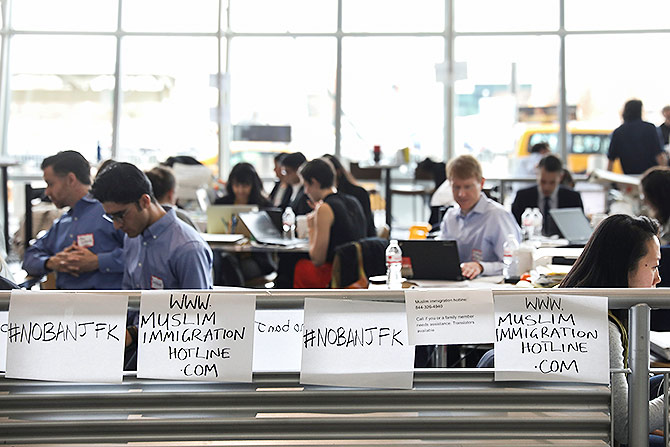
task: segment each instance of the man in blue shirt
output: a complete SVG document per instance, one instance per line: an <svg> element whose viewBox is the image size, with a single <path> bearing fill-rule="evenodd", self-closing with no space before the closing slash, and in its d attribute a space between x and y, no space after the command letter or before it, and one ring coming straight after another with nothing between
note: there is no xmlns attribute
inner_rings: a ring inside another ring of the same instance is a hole
<svg viewBox="0 0 670 447"><path fill-rule="evenodd" d="M52 156L45 158L41 166L43 177L47 185L46 194L58 208L71 207L68 211L56 221L46 234L27 249L24 257L23 268L30 275L41 276L51 271L57 272L56 287L60 289L119 289L123 272L123 260L122 256L123 232L114 229L113 225L103 218L104 211L102 205L88 193L91 183L89 162L77 151L63 151Z"/></svg>
<svg viewBox="0 0 670 447"><path fill-rule="evenodd" d="M130 163L117 163L98 174L92 189L94 197L102 203L106 217L114 223L114 227L123 230L126 234L124 249L125 267L123 281L123 289L212 289L212 251L196 230L179 219L173 209L166 211L155 199L149 180L143 172Z"/></svg>
<svg viewBox="0 0 670 447"><path fill-rule="evenodd" d="M463 155L451 160L447 166L447 178L451 181L453 196L458 205L447 210L440 227L439 239L457 241L462 273L465 278L472 279L479 275L489 276L502 274L503 266L503 245L508 235L513 235L519 242L521 238L520 229L513 216L499 204L487 198L482 191L484 183L481 166L475 158L469 155Z"/></svg>

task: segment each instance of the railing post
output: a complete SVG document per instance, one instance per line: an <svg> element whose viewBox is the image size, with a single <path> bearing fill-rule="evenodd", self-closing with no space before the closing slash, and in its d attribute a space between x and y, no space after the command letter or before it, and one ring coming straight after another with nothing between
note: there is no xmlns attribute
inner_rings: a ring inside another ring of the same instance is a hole
<svg viewBox="0 0 670 447"><path fill-rule="evenodd" d="M629 366L632 371L628 378L629 383L628 394L628 409L629 447L647 447L649 440L649 405L648 401L649 393L649 354L650 344L649 340L650 322L650 307L643 302L630 308L629 315Z"/></svg>

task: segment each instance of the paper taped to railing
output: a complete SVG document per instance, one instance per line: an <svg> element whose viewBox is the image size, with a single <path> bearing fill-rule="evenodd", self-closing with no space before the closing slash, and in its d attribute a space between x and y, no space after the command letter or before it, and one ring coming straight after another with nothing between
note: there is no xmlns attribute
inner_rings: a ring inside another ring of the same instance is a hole
<svg viewBox="0 0 670 447"><path fill-rule="evenodd" d="M304 311L305 325L302 346L301 384L386 388L411 388L413 381L414 347L408 344L406 317L403 304L382 302L305 298Z"/></svg>
<svg viewBox="0 0 670 447"><path fill-rule="evenodd" d="M137 376L141 378L154 378L159 379L246 382L252 382L252 360L255 302L255 295L235 295L204 291L194 292L172 291L143 291L141 298L138 337L138 353Z"/></svg>
<svg viewBox="0 0 670 447"><path fill-rule="evenodd" d="M409 341L411 345L490 343L494 342L493 296L492 291L483 289L467 290L443 289L445 290L406 290L405 295L407 322L409 333Z"/></svg>
<svg viewBox="0 0 670 447"><path fill-rule="evenodd" d="M9 311L6 378L84 382L121 382L123 377L123 363L126 327L127 296L123 295L83 293L45 293L25 291L11 291Z"/></svg>
<svg viewBox="0 0 670 447"><path fill-rule="evenodd" d="M254 340L253 367L254 372L300 372L302 350L301 346L303 330L303 309L277 310L263 309L256 311Z"/></svg>
<svg viewBox="0 0 670 447"><path fill-rule="evenodd" d="M2 311L4 312L0 312L0 371L4 372L6 369L7 342L8 320L8 312Z"/></svg>
<svg viewBox="0 0 670 447"><path fill-rule="evenodd" d="M534 293L530 292L516 295L497 295L495 301L495 322L496 326L495 355L495 380L574 381L600 383L609 383L609 369L608 306L606 297L561 295L555 294Z"/></svg>

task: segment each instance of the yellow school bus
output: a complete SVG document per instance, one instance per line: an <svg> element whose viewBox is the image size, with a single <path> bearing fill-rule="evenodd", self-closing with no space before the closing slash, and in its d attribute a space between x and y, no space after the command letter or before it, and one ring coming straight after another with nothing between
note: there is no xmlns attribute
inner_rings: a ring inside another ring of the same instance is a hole
<svg viewBox="0 0 670 447"><path fill-rule="evenodd" d="M586 173L589 158L595 156L606 157L609 146L612 130L608 129L592 127L582 127L575 124L568 124L568 150L566 167L574 174ZM517 141L515 153L517 157L524 157L528 156L533 145L542 142L547 142L554 153L558 150L558 124L539 124L526 126ZM614 167L614 172L623 173L618 159Z"/></svg>

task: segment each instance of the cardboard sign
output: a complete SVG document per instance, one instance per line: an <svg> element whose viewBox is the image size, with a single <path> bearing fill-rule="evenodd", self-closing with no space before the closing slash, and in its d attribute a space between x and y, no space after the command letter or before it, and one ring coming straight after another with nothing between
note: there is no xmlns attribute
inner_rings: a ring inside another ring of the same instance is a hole
<svg viewBox="0 0 670 447"><path fill-rule="evenodd" d="M257 310L255 321L253 364L253 372L300 372L302 350L301 345L303 330L303 309L295 310Z"/></svg>
<svg viewBox="0 0 670 447"><path fill-rule="evenodd" d="M414 347L408 344L406 316L403 303L396 303L353 301L342 299L323 299L305 298L305 327L303 335L302 352L301 383L308 384L363 387L394 388L411 388L413 381Z"/></svg>
<svg viewBox="0 0 670 447"><path fill-rule="evenodd" d="M516 295L501 295L496 297L495 308L496 339L495 344L495 380L575 381L598 383L609 383L609 346L607 309L607 297L579 296L536 293L530 291Z"/></svg>
<svg viewBox="0 0 670 447"><path fill-rule="evenodd" d="M405 296L407 320L409 332L409 340L412 345L491 343L495 339L493 314L494 310L492 290L478 289L474 290L454 289L443 290L405 290Z"/></svg>
<svg viewBox="0 0 670 447"><path fill-rule="evenodd" d="M184 380L252 382L252 357L255 303L255 296L222 294L211 291L186 292L174 291L142 291L138 335L138 356L137 375L141 378Z"/></svg>
<svg viewBox="0 0 670 447"><path fill-rule="evenodd" d="M98 295L90 293L50 293L23 291L11 291L7 340L7 368L6 377L26 379L89 382L121 382L123 377L123 360L125 346L127 295Z"/></svg>

